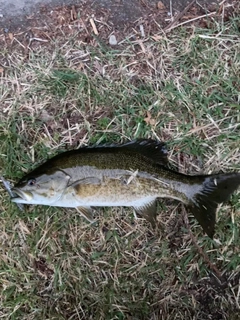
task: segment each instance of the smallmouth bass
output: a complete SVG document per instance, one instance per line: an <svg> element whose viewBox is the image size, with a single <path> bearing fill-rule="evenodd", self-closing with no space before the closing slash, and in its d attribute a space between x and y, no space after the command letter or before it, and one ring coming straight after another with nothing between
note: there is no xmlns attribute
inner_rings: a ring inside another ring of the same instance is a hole
<svg viewBox="0 0 240 320"><path fill-rule="evenodd" d="M140 214L154 224L156 217L156 200L165 197L176 199L184 203L193 214L209 237L213 238L216 218L216 212L218 204L227 201L231 194L240 186L240 173L233 173L190 176L170 170L167 166L168 162L165 144L159 141L148 139L141 139L118 145L106 145L94 147L85 147L61 153L41 165L21 179L12 190L16 196L11 199L15 203L77 208L88 220L91 215L91 207L106 206L119 206L132 207Z"/></svg>

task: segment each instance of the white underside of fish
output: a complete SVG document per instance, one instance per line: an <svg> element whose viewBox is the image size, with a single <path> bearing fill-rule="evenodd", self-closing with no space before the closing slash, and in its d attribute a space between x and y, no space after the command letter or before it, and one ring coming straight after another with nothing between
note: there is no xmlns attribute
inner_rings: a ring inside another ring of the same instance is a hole
<svg viewBox="0 0 240 320"><path fill-rule="evenodd" d="M89 199L79 200L74 197L70 199L69 197L63 197L49 205L51 206L62 207L66 207L73 208L81 206L85 207L112 207L116 206L135 207L139 207L147 205L152 202L156 200L156 197L146 197L140 198L130 201L124 201L124 199L116 201L107 200L103 200L96 198L95 200L93 199Z"/></svg>

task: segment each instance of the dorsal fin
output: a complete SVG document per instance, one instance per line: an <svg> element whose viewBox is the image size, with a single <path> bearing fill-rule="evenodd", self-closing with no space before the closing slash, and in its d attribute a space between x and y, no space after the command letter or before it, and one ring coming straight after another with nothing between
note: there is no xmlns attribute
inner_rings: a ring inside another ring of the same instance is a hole
<svg viewBox="0 0 240 320"><path fill-rule="evenodd" d="M162 165L166 165L168 164L167 151L165 143L156 140L150 139L138 139L118 146L127 150L133 150L136 152L140 153L146 157L157 163Z"/></svg>
<svg viewBox="0 0 240 320"><path fill-rule="evenodd" d="M141 154L145 157L152 160L154 162L161 165L166 166L168 165L168 159L167 155L168 155L167 149L165 143L157 140L150 139L146 139L142 138L144 139L139 139L133 140L129 142L121 144L109 143L90 146L80 148L80 149L77 150L100 150L100 148L102 152L106 152L110 149L120 149L132 152L140 153Z"/></svg>

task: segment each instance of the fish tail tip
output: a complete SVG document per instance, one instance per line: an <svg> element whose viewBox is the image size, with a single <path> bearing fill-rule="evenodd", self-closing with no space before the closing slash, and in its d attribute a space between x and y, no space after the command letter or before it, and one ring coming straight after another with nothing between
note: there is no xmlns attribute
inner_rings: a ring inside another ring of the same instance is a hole
<svg viewBox="0 0 240 320"><path fill-rule="evenodd" d="M213 238L215 231L216 216L216 212L218 204L222 203L228 200L233 192L240 186L240 173L231 173L227 174L223 174L213 175L203 177L203 181L201 190L193 196L188 206L191 211L202 227L203 229L210 238Z"/></svg>

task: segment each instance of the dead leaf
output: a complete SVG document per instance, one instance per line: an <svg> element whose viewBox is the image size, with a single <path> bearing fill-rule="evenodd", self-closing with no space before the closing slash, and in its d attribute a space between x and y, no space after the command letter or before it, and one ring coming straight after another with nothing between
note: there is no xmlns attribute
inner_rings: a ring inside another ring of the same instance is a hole
<svg viewBox="0 0 240 320"><path fill-rule="evenodd" d="M13 33L8 33L9 39L12 40L13 40L14 36Z"/></svg>
<svg viewBox="0 0 240 320"><path fill-rule="evenodd" d="M160 35L153 35L152 38L153 40L158 41L162 39L163 37Z"/></svg>
<svg viewBox="0 0 240 320"><path fill-rule="evenodd" d="M0 73L3 73L4 72L4 68L0 66Z"/></svg>
<svg viewBox="0 0 240 320"><path fill-rule="evenodd" d="M165 6L162 1L158 1L157 6L158 9L160 10L164 10L165 8Z"/></svg>
<svg viewBox="0 0 240 320"><path fill-rule="evenodd" d="M143 120L147 123L146 124L152 125L152 126L156 125L156 120L153 118L152 117L149 111L147 111L147 117Z"/></svg>
<svg viewBox="0 0 240 320"><path fill-rule="evenodd" d="M40 120L44 122L48 122L54 120L54 116L50 115L47 111L48 110L43 109L40 114L39 117Z"/></svg>
<svg viewBox="0 0 240 320"><path fill-rule="evenodd" d="M40 275L47 279L47 278L51 277L54 273L54 271L50 268L49 268L45 259L45 258L40 257L40 259L38 260L35 259L34 262L34 267L38 272Z"/></svg>

